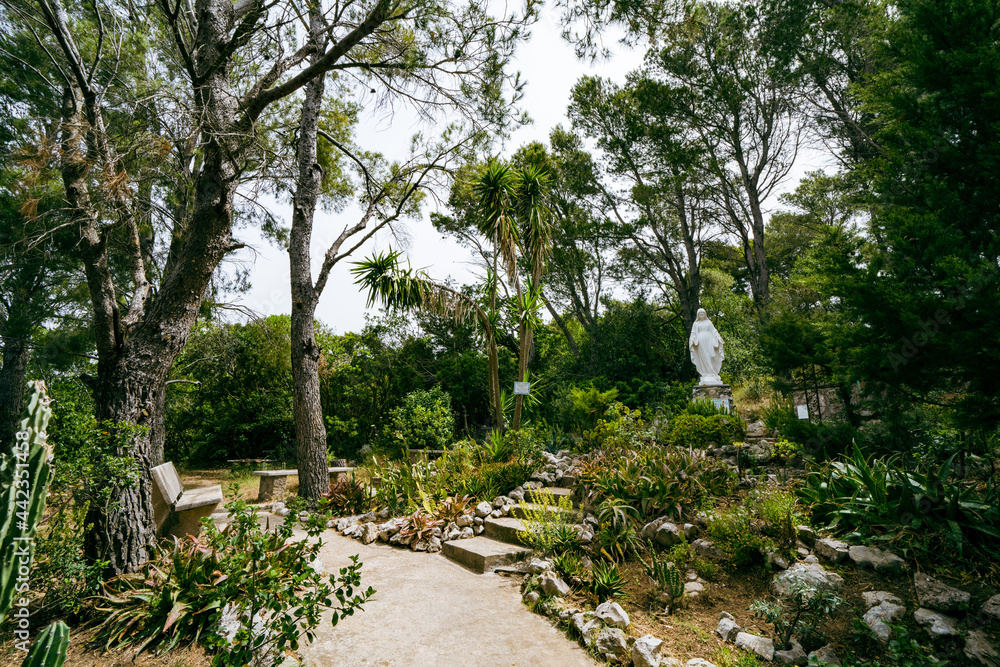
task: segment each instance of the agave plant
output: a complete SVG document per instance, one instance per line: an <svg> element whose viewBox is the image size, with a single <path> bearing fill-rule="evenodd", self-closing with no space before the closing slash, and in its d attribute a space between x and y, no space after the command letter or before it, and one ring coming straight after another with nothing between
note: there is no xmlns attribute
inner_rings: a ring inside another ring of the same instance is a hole
<svg viewBox="0 0 1000 667"><path fill-rule="evenodd" d="M610 561L600 561L595 563L591 571L591 579L588 586L589 590L600 602L615 597L623 596L625 583L618 565Z"/></svg>

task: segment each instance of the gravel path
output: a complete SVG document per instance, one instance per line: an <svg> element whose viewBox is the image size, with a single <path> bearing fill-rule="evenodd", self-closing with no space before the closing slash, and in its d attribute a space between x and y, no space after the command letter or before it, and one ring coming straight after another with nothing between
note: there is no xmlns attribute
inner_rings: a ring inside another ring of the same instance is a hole
<svg viewBox="0 0 1000 667"><path fill-rule="evenodd" d="M542 617L529 612L522 604L516 580L493 574L477 575L439 554L418 553L378 544L366 545L326 530L321 558L326 570L332 572L347 564L350 555L361 554L363 587L373 586L378 590L361 611L332 628L327 620L318 630L314 643L299 649L307 665L316 667L393 666L446 667L593 667L598 664Z"/></svg>

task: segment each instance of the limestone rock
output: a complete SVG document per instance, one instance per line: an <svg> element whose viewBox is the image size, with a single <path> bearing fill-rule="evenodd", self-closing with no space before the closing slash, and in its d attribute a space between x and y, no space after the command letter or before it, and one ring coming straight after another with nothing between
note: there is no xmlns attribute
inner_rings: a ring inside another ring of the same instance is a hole
<svg viewBox="0 0 1000 667"><path fill-rule="evenodd" d="M788 593L800 582L812 589L823 589L838 592L843 588L843 579L835 573L824 569L820 564L814 564L796 563L784 571L776 575L772 583L772 587L777 595L783 595Z"/></svg>
<svg viewBox="0 0 1000 667"><path fill-rule="evenodd" d="M775 651L773 659L774 662L790 665L804 666L808 664L808 659L807 655L800 644L793 639L791 642L792 646L788 650Z"/></svg>
<svg viewBox="0 0 1000 667"><path fill-rule="evenodd" d="M475 506L475 513L477 517L485 517L490 515L493 510L493 506L488 501L484 501Z"/></svg>
<svg viewBox="0 0 1000 667"><path fill-rule="evenodd" d="M905 567L905 561L898 556L890 552L863 546L851 546L849 549L849 557L858 567L869 568L879 572L901 572Z"/></svg>
<svg viewBox="0 0 1000 667"><path fill-rule="evenodd" d="M533 605L537 603L540 599L540 594L536 591L531 591L524 596L524 602L529 605Z"/></svg>
<svg viewBox="0 0 1000 667"><path fill-rule="evenodd" d="M689 660L684 667L716 667L715 663L710 663L709 661L699 658Z"/></svg>
<svg viewBox="0 0 1000 667"><path fill-rule="evenodd" d="M645 524L640 532L641 537L647 540L652 540L660 526L669 521L671 517L664 516L653 520Z"/></svg>
<svg viewBox="0 0 1000 667"><path fill-rule="evenodd" d="M471 526L473 522L472 516L467 514L463 514L456 519L455 524L460 528Z"/></svg>
<svg viewBox="0 0 1000 667"><path fill-rule="evenodd" d="M1000 621L1000 594L999 594L992 597L983 604L982 613L996 621Z"/></svg>
<svg viewBox="0 0 1000 667"><path fill-rule="evenodd" d="M474 526L473 531L475 535L481 535L485 530L485 529L483 525L478 525Z"/></svg>
<svg viewBox="0 0 1000 667"><path fill-rule="evenodd" d="M768 551L765 555L766 564L770 568L776 570L786 570L789 566L787 559L779 553L772 551Z"/></svg>
<svg viewBox="0 0 1000 667"><path fill-rule="evenodd" d="M657 543L665 547L672 547L682 541L680 529L674 524L670 522L664 522L656 531L654 538Z"/></svg>
<svg viewBox="0 0 1000 667"><path fill-rule="evenodd" d="M429 540L425 539L420 539L414 541L411 545L411 550L418 552L425 552L429 550Z"/></svg>
<svg viewBox="0 0 1000 667"><path fill-rule="evenodd" d="M557 577L542 575L539 580L539 584L542 590L546 595L560 597L564 597L570 593L570 588L563 580Z"/></svg>
<svg viewBox="0 0 1000 667"><path fill-rule="evenodd" d="M495 509L499 509L504 505L508 503L508 499L502 496L499 496L494 499L492 504Z"/></svg>
<svg viewBox="0 0 1000 667"><path fill-rule="evenodd" d="M527 569L530 574L538 574L552 570L553 566L551 561L544 559L532 558Z"/></svg>
<svg viewBox="0 0 1000 667"><path fill-rule="evenodd" d="M624 630L628 628L630 624L630 620L625 610L617 602L604 602L595 609L596 618L600 620L608 626Z"/></svg>
<svg viewBox="0 0 1000 667"><path fill-rule="evenodd" d="M514 489L516 490L511 491L508 495L511 500L518 503L522 502L524 499L524 491L519 488Z"/></svg>
<svg viewBox="0 0 1000 667"><path fill-rule="evenodd" d="M949 586L923 573L917 573L914 577L914 582L920 607L947 613L965 611L969 609L970 594Z"/></svg>
<svg viewBox="0 0 1000 667"><path fill-rule="evenodd" d="M1000 649L992 642L987 634L981 630L976 630L971 632L966 636L964 652L965 656L982 664L988 667L1000 667Z"/></svg>
<svg viewBox="0 0 1000 667"><path fill-rule="evenodd" d="M442 543L440 538L436 536L430 538L427 549L428 553L436 553L442 550Z"/></svg>
<svg viewBox="0 0 1000 667"><path fill-rule="evenodd" d="M593 643L596 632L604 627L603 623L595 617L594 612L582 612L573 615L572 620L572 624L575 629L580 635L584 642L588 647Z"/></svg>
<svg viewBox="0 0 1000 667"><path fill-rule="evenodd" d="M467 526L462 528L459 539L468 539L474 537L474 532L471 526Z"/></svg>
<svg viewBox="0 0 1000 667"><path fill-rule="evenodd" d="M903 601L898 597L890 592L882 591L866 591L861 594L867 608L869 609L883 602L890 602L896 605L903 606Z"/></svg>
<svg viewBox="0 0 1000 667"><path fill-rule="evenodd" d="M370 544L378 538L379 532L378 526L370 521L366 523L362 524L358 533L360 541L365 544Z"/></svg>
<svg viewBox="0 0 1000 667"><path fill-rule="evenodd" d="M697 536L701 530L695 524L687 523L683 525L683 532L688 541L689 542L693 541Z"/></svg>
<svg viewBox="0 0 1000 667"><path fill-rule="evenodd" d="M816 533L810 526L802 525L795 526L797 539L804 543L806 546L811 547L816 543Z"/></svg>
<svg viewBox="0 0 1000 667"><path fill-rule="evenodd" d="M629 656L629 651L625 634L620 628L604 628L597 633L596 640L596 648L598 652L608 658L621 659Z"/></svg>
<svg viewBox="0 0 1000 667"><path fill-rule="evenodd" d="M724 554L709 540L703 538L699 538L690 544L695 553L702 557L723 558Z"/></svg>
<svg viewBox="0 0 1000 667"><path fill-rule="evenodd" d="M877 638L884 643L888 642L893 634L892 630L888 624L898 622L903 616L906 608L888 601L884 601L868 610L864 616L863 620Z"/></svg>
<svg viewBox="0 0 1000 667"><path fill-rule="evenodd" d="M735 643L738 648L750 651L768 661L772 661L775 651L773 643L771 639L753 635L745 632L741 632L736 635Z"/></svg>
<svg viewBox="0 0 1000 667"><path fill-rule="evenodd" d="M814 550L819 556L836 563L841 561L849 556L849 545L842 541L830 538L824 538L815 541Z"/></svg>
<svg viewBox="0 0 1000 667"><path fill-rule="evenodd" d="M702 582L696 581L689 581L684 584L684 590L686 595L691 596L695 596L699 595L704 592L704 586Z"/></svg>
<svg viewBox="0 0 1000 667"><path fill-rule="evenodd" d="M661 661L660 656L660 650L663 642L652 635L648 634L640 638L636 639L631 651L633 667L659 667Z"/></svg>
<svg viewBox="0 0 1000 667"><path fill-rule="evenodd" d="M833 648L833 646L828 644L812 652L808 656L809 660L816 664L823 665L829 665L833 667L841 667L841 662Z"/></svg>
<svg viewBox="0 0 1000 667"><path fill-rule="evenodd" d="M958 636L957 619L953 618L932 610L924 608L918 608L913 615L916 622L927 630L932 636L937 637Z"/></svg>
<svg viewBox="0 0 1000 667"><path fill-rule="evenodd" d="M715 632L724 642L734 642L736 635L742 632L742 628L735 621L731 615L727 614L720 619L717 629Z"/></svg>

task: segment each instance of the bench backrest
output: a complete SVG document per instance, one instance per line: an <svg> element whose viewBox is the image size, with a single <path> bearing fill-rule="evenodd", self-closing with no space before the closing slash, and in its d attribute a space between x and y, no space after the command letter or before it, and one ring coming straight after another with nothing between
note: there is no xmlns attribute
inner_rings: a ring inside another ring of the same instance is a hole
<svg viewBox="0 0 1000 667"><path fill-rule="evenodd" d="M152 468L151 475L154 482L158 487L163 498L169 505L173 505L183 493L183 487L178 474L172 462L167 462L159 466Z"/></svg>

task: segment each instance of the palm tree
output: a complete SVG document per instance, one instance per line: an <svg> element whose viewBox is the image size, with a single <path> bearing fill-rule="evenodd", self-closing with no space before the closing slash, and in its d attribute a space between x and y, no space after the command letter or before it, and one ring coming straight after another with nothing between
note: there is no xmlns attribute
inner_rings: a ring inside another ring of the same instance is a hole
<svg viewBox="0 0 1000 667"><path fill-rule="evenodd" d="M495 334L497 321L495 310L488 313L472 298L448 286L433 280L423 271L415 271L410 267L402 268L399 262L400 252L389 249L386 253L378 253L367 259L355 263L351 271L355 276L355 283L368 291L368 307L379 301L385 306L404 311L420 310L424 312L454 318L458 323L474 318L478 324L487 349L490 374L490 397L496 428L503 428L503 411L500 393L498 373L498 351Z"/></svg>

